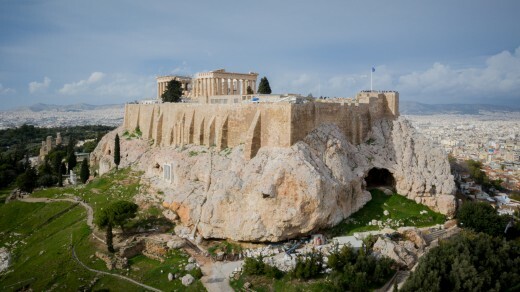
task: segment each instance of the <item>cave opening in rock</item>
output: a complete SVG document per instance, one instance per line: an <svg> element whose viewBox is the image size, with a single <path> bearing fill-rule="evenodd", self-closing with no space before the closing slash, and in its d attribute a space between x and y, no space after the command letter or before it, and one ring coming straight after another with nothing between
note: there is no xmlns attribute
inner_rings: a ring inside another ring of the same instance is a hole
<svg viewBox="0 0 520 292"><path fill-rule="evenodd" d="M382 168L372 168L368 173L365 178L366 185L367 189L369 189L381 187L386 187L390 188L394 190L396 185L395 180L391 172L386 169Z"/></svg>

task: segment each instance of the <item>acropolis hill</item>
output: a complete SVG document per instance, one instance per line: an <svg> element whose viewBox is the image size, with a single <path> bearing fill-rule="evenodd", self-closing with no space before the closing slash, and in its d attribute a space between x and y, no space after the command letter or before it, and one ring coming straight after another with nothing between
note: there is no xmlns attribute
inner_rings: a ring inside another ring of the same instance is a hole
<svg viewBox="0 0 520 292"><path fill-rule="evenodd" d="M226 238L245 241L279 241L333 226L361 208L371 197L367 188L383 185L393 188L400 194L440 212L451 216L455 209L454 191L455 187L446 156L441 150L432 148L428 141L417 134L407 121L399 117L399 94L394 91L364 91L349 99L315 100L296 95L256 94L256 73L241 74L217 70L198 74L195 78L171 76L158 77L158 97L165 91L165 83L174 78L182 83L186 103L128 104L125 109L124 125L104 137L91 157L91 163L99 165L100 175L115 167L112 156L116 132L121 136L121 166L130 165L145 172L145 177L149 179L152 193L160 193L163 206L174 212L189 233L198 234L205 238ZM136 128L143 134L135 139ZM248 86L254 93L246 94Z"/></svg>

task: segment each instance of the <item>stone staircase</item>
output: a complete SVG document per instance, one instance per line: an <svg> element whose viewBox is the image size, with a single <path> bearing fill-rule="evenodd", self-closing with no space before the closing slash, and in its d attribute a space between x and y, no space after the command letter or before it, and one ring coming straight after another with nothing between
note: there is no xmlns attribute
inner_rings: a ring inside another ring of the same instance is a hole
<svg viewBox="0 0 520 292"><path fill-rule="evenodd" d="M431 232L428 234L424 235L424 238L427 244L430 245L433 240L443 237L446 233L446 231L441 229L440 230L436 230Z"/></svg>

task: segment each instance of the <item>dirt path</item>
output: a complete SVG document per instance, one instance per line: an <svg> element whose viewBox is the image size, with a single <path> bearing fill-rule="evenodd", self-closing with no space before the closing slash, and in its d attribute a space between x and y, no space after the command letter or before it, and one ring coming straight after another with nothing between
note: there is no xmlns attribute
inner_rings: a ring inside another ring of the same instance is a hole
<svg viewBox="0 0 520 292"><path fill-rule="evenodd" d="M87 225L91 228L92 232L92 236L99 241L103 243L105 243L106 242L95 233L97 230L93 222L93 211L92 207L85 202L83 201L71 198L54 199L48 198L39 198L29 197L25 197L17 200L30 203L40 203L63 202L69 202L78 204L78 203L86 209L87 213Z"/></svg>
<svg viewBox="0 0 520 292"><path fill-rule="evenodd" d="M243 261L227 262L212 262L210 259L199 254L194 250L187 250L189 254L195 258L200 265L204 276L200 279L205 288L210 292L231 291L233 290L229 284L229 276L234 269L242 265ZM95 225L93 223L93 210L91 206L84 202L76 199L70 198L55 199L47 198L42 198L24 197L26 198L19 199L19 201L31 203L37 203L68 202L79 204L87 210L87 225L93 230L92 235L97 239L104 243L104 241L94 233L96 229ZM74 259L87 270L98 273L123 279L150 290L155 291L162 291L138 282L132 279L120 275L92 269L87 266L78 259L75 253L74 247L72 247L72 251Z"/></svg>
<svg viewBox="0 0 520 292"><path fill-rule="evenodd" d="M233 291L233 290L229 284L229 276L235 268L241 266L243 261L236 261L232 262L210 262L201 266L201 269L204 275L201 279L201 281L206 289L210 292Z"/></svg>
<svg viewBox="0 0 520 292"><path fill-rule="evenodd" d="M128 281L134 284L142 287L149 290L158 292L162 292L163 291L136 281L132 279L118 274L97 270L90 268L87 266L77 258L75 251L74 246L72 246L72 253L73 257L76 261L77 262L86 269L92 272L114 277L124 280Z"/></svg>
<svg viewBox="0 0 520 292"><path fill-rule="evenodd" d="M99 240L105 242L94 234L95 227L93 223L93 210L91 206L84 202L76 199L68 198L59 199L43 198L26 197L17 200L29 203L39 203L66 202L70 202L75 204L79 204L84 207L87 211L87 225L93 230L92 235ZM161 290L155 288L142 283L136 281L132 279L118 274L97 270L90 268L80 261L75 252L74 246L72 246L72 255L75 261L77 262L86 269L92 272L114 277L122 279L144 288L152 291L161 292Z"/></svg>

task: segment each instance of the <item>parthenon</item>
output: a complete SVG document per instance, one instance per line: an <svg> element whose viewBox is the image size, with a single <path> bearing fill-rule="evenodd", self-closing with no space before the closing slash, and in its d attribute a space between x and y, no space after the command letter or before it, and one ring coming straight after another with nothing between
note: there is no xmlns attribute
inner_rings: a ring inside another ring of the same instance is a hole
<svg viewBox="0 0 520 292"><path fill-rule="evenodd" d="M256 93L256 81L259 73L250 72L248 73L240 73L226 72L224 69L214 70L214 71L198 73L194 78L182 76L161 76L157 77L158 93L158 100L166 89L167 83L171 80L177 80L181 82L184 96L197 100L202 103L208 103L208 97L212 96L231 95L244 95L248 94L248 88L250 88L252 94Z"/></svg>

